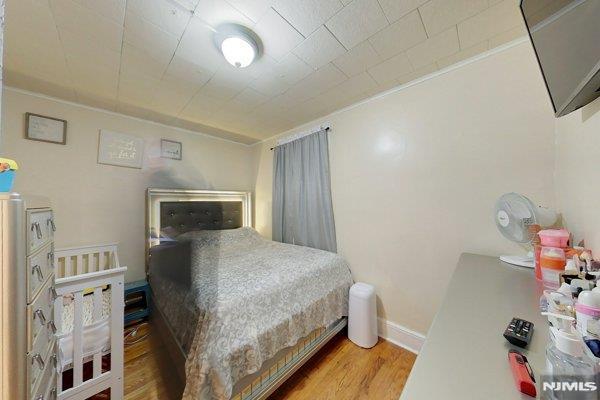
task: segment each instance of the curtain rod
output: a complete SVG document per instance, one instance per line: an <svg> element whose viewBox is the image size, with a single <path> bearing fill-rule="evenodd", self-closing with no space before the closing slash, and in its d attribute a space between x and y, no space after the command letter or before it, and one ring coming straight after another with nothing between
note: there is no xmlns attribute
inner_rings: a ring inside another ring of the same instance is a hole
<svg viewBox="0 0 600 400"><path fill-rule="evenodd" d="M323 131L329 132L330 128L329 126L326 126L321 129L317 130L315 130L305 135L302 135L300 138L292 140L289 142L300 139L302 137L307 136L311 134L317 133ZM281 145L279 145L279 144L275 146L270 148L271 152L273 149ZM287 143L289 143L288 141Z"/></svg>

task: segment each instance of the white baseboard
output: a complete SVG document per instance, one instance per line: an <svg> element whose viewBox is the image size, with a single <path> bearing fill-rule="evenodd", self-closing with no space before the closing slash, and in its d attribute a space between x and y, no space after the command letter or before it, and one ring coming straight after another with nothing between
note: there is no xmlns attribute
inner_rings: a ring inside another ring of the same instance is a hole
<svg viewBox="0 0 600 400"><path fill-rule="evenodd" d="M378 319L378 333L380 337L416 354L418 354L425 340L425 335L411 330L395 323L379 318Z"/></svg>

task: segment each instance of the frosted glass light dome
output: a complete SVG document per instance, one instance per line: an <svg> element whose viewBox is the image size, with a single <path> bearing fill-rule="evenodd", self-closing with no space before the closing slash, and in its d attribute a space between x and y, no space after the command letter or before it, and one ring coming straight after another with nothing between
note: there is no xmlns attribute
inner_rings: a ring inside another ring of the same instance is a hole
<svg viewBox="0 0 600 400"><path fill-rule="evenodd" d="M243 68L249 66L254 60L256 56L256 46L247 39L241 35L239 36L232 36L224 39L221 44L221 50L226 60L232 65L239 68Z"/></svg>

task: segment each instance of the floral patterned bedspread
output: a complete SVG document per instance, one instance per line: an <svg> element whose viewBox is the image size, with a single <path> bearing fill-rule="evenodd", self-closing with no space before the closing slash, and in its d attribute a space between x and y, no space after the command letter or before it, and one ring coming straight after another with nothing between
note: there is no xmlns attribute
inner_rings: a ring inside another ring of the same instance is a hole
<svg viewBox="0 0 600 400"><path fill-rule="evenodd" d="M315 249L264 240L253 228L241 228L233 230L189 232L178 237L179 242L187 243L191 254L189 270L182 274L190 276L187 284L160 274L151 275L151 283L156 301L187 355L185 399L227 399L231 397L234 384L240 379L259 370L263 362L271 358L281 349L295 345L298 340L320 327L326 327L347 314L349 289L353 282L347 263L337 254Z"/></svg>

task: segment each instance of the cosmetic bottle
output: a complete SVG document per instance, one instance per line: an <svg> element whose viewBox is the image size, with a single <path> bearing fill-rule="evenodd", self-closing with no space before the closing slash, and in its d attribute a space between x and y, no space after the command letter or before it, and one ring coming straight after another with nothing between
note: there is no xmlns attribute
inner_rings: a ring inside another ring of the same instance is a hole
<svg viewBox="0 0 600 400"><path fill-rule="evenodd" d="M569 318L569 324L563 328L553 327L550 328L551 339L546 352L547 366L548 374L555 385L575 385L579 388L584 388L597 384L597 372L598 370L596 360L591 356L582 336L573 326L570 322L571 318ZM573 393L561 390L553 390L546 394L548 399L572 399ZM597 391L589 392L581 391L578 395L577 399L596 399Z"/></svg>

